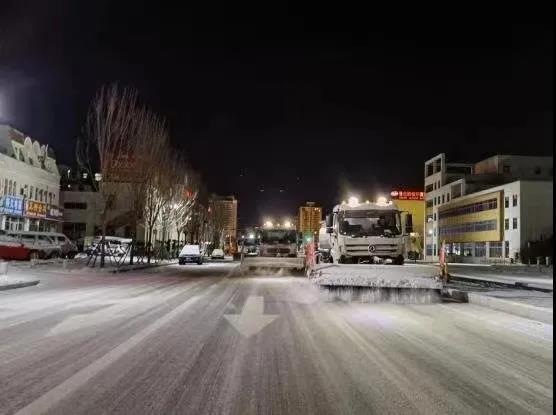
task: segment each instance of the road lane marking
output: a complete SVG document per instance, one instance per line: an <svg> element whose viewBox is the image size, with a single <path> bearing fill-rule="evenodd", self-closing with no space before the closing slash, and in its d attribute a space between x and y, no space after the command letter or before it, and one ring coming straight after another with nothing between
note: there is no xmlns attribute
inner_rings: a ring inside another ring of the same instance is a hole
<svg viewBox="0 0 556 415"><path fill-rule="evenodd" d="M85 385L88 381L119 359L131 349L136 346L146 338L160 328L168 323L200 299L200 296L194 296L160 318L106 354L78 372L28 405L17 412L16 415L33 415L45 413L58 403L81 387Z"/></svg>
<svg viewBox="0 0 556 415"><path fill-rule="evenodd" d="M249 337L261 331L266 326L279 317L278 315L267 315L263 314L264 310L264 297L260 296L249 296L245 304L241 314L224 315L224 318L240 333L245 337Z"/></svg>

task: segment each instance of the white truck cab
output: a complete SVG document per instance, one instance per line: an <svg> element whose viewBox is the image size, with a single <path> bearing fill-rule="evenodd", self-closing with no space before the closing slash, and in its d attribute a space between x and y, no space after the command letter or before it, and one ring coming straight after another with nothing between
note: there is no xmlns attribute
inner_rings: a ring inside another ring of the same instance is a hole
<svg viewBox="0 0 556 415"><path fill-rule="evenodd" d="M392 263L400 265L404 263L406 240L408 236L404 233L405 227L402 223L402 213L395 204L382 198L375 203L368 202L360 203L354 197L347 201L334 207L331 215L327 216L326 225L327 243L330 247L330 255L334 263L383 263L390 259Z"/></svg>

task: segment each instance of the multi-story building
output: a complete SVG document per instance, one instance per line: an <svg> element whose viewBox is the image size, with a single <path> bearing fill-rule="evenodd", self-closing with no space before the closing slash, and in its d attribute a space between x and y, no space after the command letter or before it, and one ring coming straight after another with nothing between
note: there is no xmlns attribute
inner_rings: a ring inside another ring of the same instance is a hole
<svg viewBox="0 0 556 415"><path fill-rule="evenodd" d="M60 176L56 163L55 154L49 146L40 144L16 129L7 125L0 125L0 229L19 230L54 231L58 230L62 214L59 208Z"/></svg>
<svg viewBox="0 0 556 415"><path fill-rule="evenodd" d="M302 233L304 238L312 238L316 241L318 238L320 226L322 219L322 208L315 206L315 202L308 202L303 206L299 207L298 222L298 232Z"/></svg>
<svg viewBox="0 0 556 415"><path fill-rule="evenodd" d="M552 157L538 157L497 155L476 163L447 163L445 154L440 154L425 162L425 259L436 261L443 240L446 244L447 252L456 260L466 262L487 262L519 260L521 251L527 243L551 236L553 232L552 211L553 161Z"/></svg>
<svg viewBox="0 0 556 415"><path fill-rule="evenodd" d="M60 165L61 177L61 187L60 200L63 207L63 231L70 239L83 241L86 246L94 237L101 234L102 222L101 214L103 206L102 195L93 188L92 181L96 179L77 168ZM106 226L107 236L131 237L133 233L130 224L130 204L131 196L129 183L114 183L116 198L112 201L111 208L107 211ZM135 232L135 237L140 241L145 240L145 223L139 223ZM157 223L154 230L154 238L161 237L161 225Z"/></svg>

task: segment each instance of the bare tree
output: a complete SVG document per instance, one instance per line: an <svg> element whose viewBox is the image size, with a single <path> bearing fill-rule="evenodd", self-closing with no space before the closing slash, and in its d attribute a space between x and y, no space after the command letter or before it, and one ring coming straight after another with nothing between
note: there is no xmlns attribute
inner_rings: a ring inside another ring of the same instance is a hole
<svg viewBox="0 0 556 415"><path fill-rule="evenodd" d="M145 214L145 222L147 229L147 237L148 261L150 262L152 251L154 230L156 225L160 220L163 208L171 202L173 190L175 170L177 164L174 156L168 145L168 136L166 128L162 125L160 129L156 134L157 145L153 148L152 161L158 167L148 178L146 186L146 196L144 208Z"/></svg>
<svg viewBox="0 0 556 415"><path fill-rule="evenodd" d="M134 157L135 175L133 180L129 180L126 184L126 194L129 207L129 212L128 216L133 242L131 246L130 257L130 264L133 264L137 234L137 230L140 225L145 226L145 219L147 196L149 187L152 183L151 179L157 174L160 167L160 163L165 155L168 144L168 139L165 127L164 122L161 118L149 111L144 111L140 121L134 141Z"/></svg>
<svg viewBox="0 0 556 415"><path fill-rule="evenodd" d="M194 206L197 201L197 197L199 193L200 183L200 176L190 168L186 168L180 183L176 189L177 190L172 205L172 220L176 230L178 243L180 242L180 237L182 233L185 235L188 223L192 220L194 210Z"/></svg>
<svg viewBox="0 0 556 415"><path fill-rule="evenodd" d="M218 248L223 247L226 229L227 222L227 218L225 206L223 203L219 203L217 200L210 203L209 220L210 235L212 240L213 248Z"/></svg>
<svg viewBox="0 0 556 415"><path fill-rule="evenodd" d="M134 140L139 130L145 115L145 110L138 105L138 95L136 90L128 88L120 89L116 83L101 88L93 99L88 112L82 139L78 140L76 155L77 161L81 168L94 177L93 188L100 194L100 215L102 236L101 251L101 267L104 266L104 243L109 212L114 208L117 193L121 187L121 183L129 179L134 161Z"/></svg>

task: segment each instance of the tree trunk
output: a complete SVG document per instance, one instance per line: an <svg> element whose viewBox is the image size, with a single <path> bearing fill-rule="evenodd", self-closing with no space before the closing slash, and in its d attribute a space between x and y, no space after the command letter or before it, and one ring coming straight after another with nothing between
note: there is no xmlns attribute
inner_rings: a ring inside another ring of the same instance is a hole
<svg viewBox="0 0 556 415"><path fill-rule="evenodd" d="M105 245L106 227L106 223L107 222L103 221L102 229L101 248L101 256L100 267L103 268L104 268L105 264Z"/></svg>
<svg viewBox="0 0 556 415"><path fill-rule="evenodd" d="M132 220L131 229L131 234L132 238L130 249L130 259L129 264L133 266L134 254L135 247L136 241L136 225L135 220Z"/></svg>

